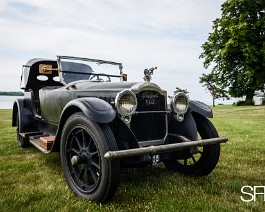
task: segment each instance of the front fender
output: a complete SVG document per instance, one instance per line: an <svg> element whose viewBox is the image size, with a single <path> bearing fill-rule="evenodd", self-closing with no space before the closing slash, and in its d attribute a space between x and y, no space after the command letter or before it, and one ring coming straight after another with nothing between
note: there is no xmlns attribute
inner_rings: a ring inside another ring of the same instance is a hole
<svg viewBox="0 0 265 212"><path fill-rule="evenodd" d="M195 112L200 114L208 118L213 118L213 116L212 109L207 105L202 102L193 100L190 100L189 103L189 109L191 112Z"/></svg>
<svg viewBox="0 0 265 212"><path fill-rule="evenodd" d="M196 123L194 117L197 113L203 116L208 118L212 118L213 114L211 108L207 105L201 102L192 100L190 101L189 102L189 108L187 112L183 121L181 122L177 121L177 119L172 115L169 122L169 133L177 134L185 136L190 139L192 140L196 140L198 139L197 128Z"/></svg>
<svg viewBox="0 0 265 212"><path fill-rule="evenodd" d="M198 138L197 129L195 121L192 114L192 111L189 109L185 115L184 121L180 122L176 119L174 115L171 116L169 120L169 126L168 131L170 135L171 133L181 135L186 137L190 139L191 140L197 140Z"/></svg>
<svg viewBox="0 0 265 212"><path fill-rule="evenodd" d="M86 117L95 122L100 123L108 123L112 122L115 118L116 116L116 112L112 107L110 104L105 101L98 98L90 97L84 97L86 98L81 98L75 99L67 103L64 108L61 114L58 130L57 130L55 143L53 147L53 151L58 151L59 149L62 130L68 118L73 114L77 112L81 112L82 111L85 115Z"/></svg>
<svg viewBox="0 0 265 212"><path fill-rule="evenodd" d="M79 108L79 111L82 111L89 119L98 123L109 123L114 120L116 116L116 112L112 106L108 103L105 101L98 98L91 97L87 97L85 98L81 98L75 99L66 104L62 113L62 117L65 113L69 114L69 110L71 110L71 108Z"/></svg>

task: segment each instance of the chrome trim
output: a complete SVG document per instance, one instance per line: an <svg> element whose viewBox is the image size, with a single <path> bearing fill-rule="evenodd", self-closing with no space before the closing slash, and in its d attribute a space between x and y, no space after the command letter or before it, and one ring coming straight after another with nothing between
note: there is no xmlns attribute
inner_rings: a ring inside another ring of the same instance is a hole
<svg viewBox="0 0 265 212"><path fill-rule="evenodd" d="M175 94L172 99L170 104L171 108L171 110L175 112L177 114L185 114L187 112L189 105L189 103L188 98L186 94L182 92L178 92L180 93ZM185 97L185 98L187 102L187 103L186 107L184 111L180 111L176 110L175 106L176 104L176 99L179 97L181 96Z"/></svg>
<svg viewBox="0 0 265 212"><path fill-rule="evenodd" d="M136 84L131 87L132 92L134 92L136 94L140 93L140 92L145 90L150 91L156 91L160 94L165 96L166 98L167 96L167 92L163 90L157 85L153 83L149 82L141 82Z"/></svg>
<svg viewBox="0 0 265 212"><path fill-rule="evenodd" d="M139 114L150 113L164 113L168 114L171 112L169 111L135 111L134 115L135 113L135 115Z"/></svg>
<svg viewBox="0 0 265 212"><path fill-rule="evenodd" d="M139 148L130 149L114 151L109 151L103 156L108 160L130 157L145 155L153 155L170 152L174 152L174 151L203 146L223 143L228 141L228 138L224 137L220 137L222 138L213 138L201 140L183 142L179 143L168 144L155 146L151 146Z"/></svg>
<svg viewBox="0 0 265 212"><path fill-rule="evenodd" d="M118 115L119 113L122 117L131 116L134 114L137 108L137 100L136 96L131 90L127 89L125 90L124 90L118 93L115 99L115 107L118 112ZM133 96L133 97L135 100L136 104L134 106L132 111L128 113L123 113L125 112L120 111L119 106L119 101L122 96L126 94L130 94L129 95Z"/></svg>
<svg viewBox="0 0 265 212"><path fill-rule="evenodd" d="M171 111L176 114L176 119L180 122L181 122L185 119L184 116L187 111L189 107L189 101L188 97L185 93L181 92L177 92L179 93L175 94L171 100L170 105ZM176 103L176 99L181 96L185 97L187 103L186 106L185 110L181 111L177 110L175 107Z"/></svg>

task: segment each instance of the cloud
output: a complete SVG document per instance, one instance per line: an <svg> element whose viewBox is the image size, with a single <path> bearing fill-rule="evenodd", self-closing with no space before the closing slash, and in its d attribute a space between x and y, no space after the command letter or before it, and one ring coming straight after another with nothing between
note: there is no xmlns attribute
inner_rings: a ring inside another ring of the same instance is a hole
<svg viewBox="0 0 265 212"><path fill-rule="evenodd" d="M1 67L0 90L16 90L17 77L20 73L21 65L26 63L30 58L39 57L55 58L57 54L70 55L103 59L118 61L123 63L130 79L142 81L144 68L158 66L153 79L162 87L172 93L176 86L188 89L193 97L199 96L198 92L203 93L205 99L210 98L198 82L198 77L204 72L202 62L198 58L201 51L200 46L206 40L214 19L220 16L220 7L222 0L215 1L209 0L202 1L192 0L144 0L105 0L101 1L93 0L59 0L55 1L51 0L42 1L30 0L1 0L0 5L0 32L1 36L0 43L0 59ZM5 84L1 82L8 79L11 83Z"/></svg>

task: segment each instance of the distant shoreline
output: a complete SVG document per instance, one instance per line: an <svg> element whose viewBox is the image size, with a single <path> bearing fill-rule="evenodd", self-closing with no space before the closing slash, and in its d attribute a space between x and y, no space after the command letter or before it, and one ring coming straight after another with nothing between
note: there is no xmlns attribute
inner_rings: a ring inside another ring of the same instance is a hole
<svg viewBox="0 0 265 212"><path fill-rule="evenodd" d="M14 92L10 91L12 92L4 91L0 91L0 96L23 96L24 95L23 92L18 92L12 91Z"/></svg>

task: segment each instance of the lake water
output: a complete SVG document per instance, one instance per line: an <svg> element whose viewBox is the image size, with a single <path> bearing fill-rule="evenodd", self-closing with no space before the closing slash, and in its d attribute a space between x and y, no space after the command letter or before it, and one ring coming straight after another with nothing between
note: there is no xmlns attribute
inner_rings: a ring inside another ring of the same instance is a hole
<svg viewBox="0 0 265 212"><path fill-rule="evenodd" d="M12 109L14 101L18 98L21 98L21 95L20 97L18 96L0 96L0 109Z"/></svg>

